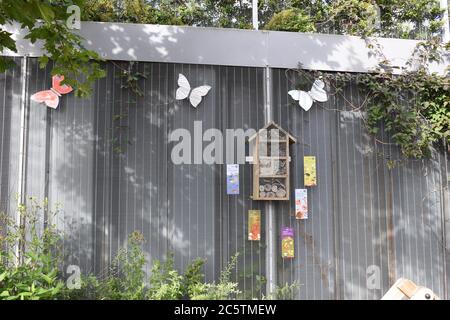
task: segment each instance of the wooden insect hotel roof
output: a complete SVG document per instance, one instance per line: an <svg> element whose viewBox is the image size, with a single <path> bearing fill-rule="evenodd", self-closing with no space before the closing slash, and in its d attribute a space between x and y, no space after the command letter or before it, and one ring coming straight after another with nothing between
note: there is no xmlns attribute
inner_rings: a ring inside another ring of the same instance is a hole
<svg viewBox="0 0 450 320"><path fill-rule="evenodd" d="M282 128L279 125L272 121L271 121L267 124L256 133L250 137L249 138L249 142L253 141L257 136L257 135L261 134L264 130L267 130L271 128L271 127L275 127L287 136L288 136L290 145L291 144L297 142L297 139Z"/></svg>

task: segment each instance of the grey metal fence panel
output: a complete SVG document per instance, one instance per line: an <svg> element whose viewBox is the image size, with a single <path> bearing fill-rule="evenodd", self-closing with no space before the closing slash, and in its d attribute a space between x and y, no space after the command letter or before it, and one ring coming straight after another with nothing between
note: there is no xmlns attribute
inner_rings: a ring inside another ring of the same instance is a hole
<svg viewBox="0 0 450 320"><path fill-rule="evenodd" d="M440 296L445 297L446 278L445 261L446 252L443 228L443 219L444 213L442 209L442 190L448 187L448 176L445 182L441 180L439 163L440 155L436 154L431 160L425 162L419 161L409 163L392 171L393 213L393 223L394 227L393 236L395 240L395 275L406 277L431 288Z"/></svg>
<svg viewBox="0 0 450 320"><path fill-rule="evenodd" d="M443 198L442 204L444 229L444 241L442 245L445 250L445 280L444 285L446 289L447 298L450 297L450 285L449 281L450 271L450 256L449 252L450 248L450 186L449 188L450 180L449 178L450 174L450 161L449 156L450 155L446 154L440 158L441 164L441 179L443 186L447 182L446 188L443 188L441 193Z"/></svg>
<svg viewBox="0 0 450 320"><path fill-rule="evenodd" d="M296 229L296 259L286 262L279 258L279 284L297 279L303 286L299 291L299 298L379 299L397 278L404 277L431 288L440 296L445 297L447 284L445 265L444 226L445 211L443 191L448 189L448 175L442 171L442 163L447 161L442 153L434 152L432 159L420 161L402 160L399 151L384 133L377 144L368 136L361 113L353 111L350 105L359 106L366 98L356 85L346 86L343 93L346 99L339 95L332 95L327 103L314 105L308 113L301 111L297 104L287 97L287 91L294 88L300 77L291 71L274 70L275 119L301 142L294 148L293 187L303 188L302 155L313 155L317 156L318 186L307 190L311 217L306 221L296 221L291 212L294 205L292 200L288 207L281 205L278 223L282 225L293 225ZM367 283L374 270L379 271L380 277L379 289L370 289ZM400 160L393 169L389 169L389 162Z"/></svg>
<svg viewBox="0 0 450 320"><path fill-rule="evenodd" d="M62 95L58 109L54 110L33 101L29 101L29 112L26 169L26 197L35 197L37 202L41 202L48 197L50 210L44 218L55 225L64 235L63 252L67 259L67 264L79 265L84 273L93 272L93 242L92 229L94 225L93 199L94 191L94 173L93 166L95 105L93 103L95 94L89 99L79 99L71 95ZM29 59L29 80L28 91L29 95L42 90L48 90L51 86L50 66L40 70L37 59Z"/></svg>
<svg viewBox="0 0 450 320"><path fill-rule="evenodd" d="M279 124L297 139L297 143L291 146L291 200L287 203L277 203L278 230L285 226L293 227L295 234L295 259L289 259L285 260L278 256L278 282L280 286L297 280L301 286L299 290L298 299L335 299L335 281L334 222L336 210L333 201L333 171L332 144L334 143L335 117L333 113L326 112L316 105L306 114L288 95L288 91L295 88L296 79L294 75L285 73L285 69L275 69L272 74L273 84L273 112L274 121ZM318 186L314 188L308 188L308 203L310 215L308 220L300 221L294 218L294 188L303 188L303 156L312 155L317 156L317 174ZM282 245L279 239L278 248Z"/></svg>
<svg viewBox="0 0 450 320"><path fill-rule="evenodd" d="M54 220L66 236L64 248L68 263L80 265L83 272L103 273L119 248L126 245L128 235L135 230L141 231L147 240L144 246L150 264L155 258L163 259L173 251L176 265L181 271L196 257L207 258L206 279L214 280L231 255L237 252L241 254L234 279L241 282L247 296L260 295L262 290L255 292L256 275L263 275L264 260L262 247L246 241L247 210L260 207L249 200L251 184L250 165L242 167L241 195L234 197L225 196L225 165L190 164L173 165L171 161L171 145L168 138L172 130L186 127L193 135L194 121L202 121L203 132L210 128L227 129L261 127L264 123L263 108L262 69L147 63L138 64L138 70L148 77L139 81L143 96L123 87L127 85L121 74L128 64L113 62L105 65L108 76L98 82L90 99L79 99L70 94L62 97L60 107L55 111L33 102L30 105L27 178L27 195L41 199L48 197L52 207L61 206ZM175 101L177 73L185 74L193 86L209 84L214 88L198 109L192 108L187 101ZM30 59L29 94L49 88L51 81L49 69L39 70L35 59Z"/></svg>
<svg viewBox="0 0 450 320"><path fill-rule="evenodd" d="M251 184L250 165L241 165L241 191L239 196L226 196L225 182L226 166L221 164L213 165L203 164L173 165L170 159L170 146L168 151L169 175L169 190L171 237L171 248L175 253L176 260L180 266L185 267L188 262L197 257L207 258L209 267L206 272L207 279L217 279L219 271L227 262L230 256L239 253L240 257L233 279L242 283L242 289L247 297L260 295L262 291L255 287L256 275L263 275L264 262L263 251L259 245L247 242L247 210L260 208L259 204L252 203L249 199ZM203 133L209 129L216 128L225 133L227 129L241 128L246 129L264 125L262 89L263 79L262 69L184 65L177 65L172 71L172 83L175 83L179 73L186 75L188 79L192 79L192 86L207 84L212 85L212 90L197 109L192 108L187 101L178 101L170 106L169 132L179 128L186 128L193 136L195 121L201 121ZM170 92L174 93L177 87L172 87ZM203 148L209 143L203 142Z"/></svg>
<svg viewBox="0 0 450 320"><path fill-rule="evenodd" d="M19 170L19 164L17 160L19 156L20 124L20 112L22 83L21 82L21 58L14 58L15 66L6 72L0 75L0 103L1 107L0 112L0 203L0 211L11 215L15 213L17 206L18 182L17 178Z"/></svg>
<svg viewBox="0 0 450 320"><path fill-rule="evenodd" d="M133 92L122 75L126 62L105 62L107 76L96 83L91 98L79 99L72 94L62 96L59 108L55 111L30 101L26 177L26 195L41 198L48 197L52 207L61 206L54 220L66 237L64 248L68 264L78 264L85 273L103 274L119 248L126 245L128 235L135 230L141 231L147 240L143 247L149 262L146 272L154 259L164 259L173 251L176 267L181 270L196 257L207 258L205 274L207 280L217 279L221 270L233 254L240 252L240 258L231 279L239 282L244 298L259 297L266 292L260 277L265 277L265 235L263 229L261 242L247 241L248 209L260 209L265 226L265 202L251 201L252 176L250 164L240 165L240 195L226 195L226 164L172 164L171 153L176 142L169 142L169 136L176 129L187 128L193 140L195 121L201 121L201 134L210 129L258 129L264 126L264 70L260 68L154 63L137 63L135 69L148 76L137 81L143 95ZM329 102L315 105L306 113L286 94L300 80L294 72L273 68L272 108L274 120L299 140L291 148L291 201L275 203L278 235L282 225L295 228L295 260L277 259L279 286L296 280L302 285L294 297L304 299L379 299L397 277L406 277L431 288L442 297L448 297L448 226L450 202L448 189L449 155L437 151L431 160L402 162L392 169L388 169L388 161L400 159L399 151L384 134L379 138L387 144L376 143L368 136L360 113L351 111L350 103L358 104L366 98L356 85L345 86L344 96L330 94ZM0 77L1 127L1 209L13 213L15 203L11 196L17 189L20 124L20 58L19 66ZM303 159L304 155L315 155L317 159L318 187L308 189L310 217L303 222L294 218L294 188L303 188ZM208 84L213 87L198 108L192 108L187 101L175 101L178 73L186 75L192 87ZM28 89L29 94L49 88L51 82L50 69L39 69L36 59L30 59ZM380 272L380 289L367 288L368 273Z"/></svg>
<svg viewBox="0 0 450 320"><path fill-rule="evenodd" d="M223 258L227 258L239 252L238 264L233 275L233 280L240 282L243 293L246 298L252 297L260 297L265 292L264 285L257 277L265 277L265 236L262 230L261 242L248 241L248 209L261 210L261 225L263 230L265 222L264 203L250 200L250 195L252 191L252 167L248 163L240 166L240 195L226 196L226 166L221 167L217 183L220 187L220 204L217 208L221 213L221 229L223 234L221 240ZM220 68L221 89L219 98L221 102L219 111L221 119L221 129L223 133L227 129L241 129L246 130L252 128L257 130L265 125L264 111L264 95L263 88L265 79L263 69L243 68L233 67L235 68ZM225 260L222 265L226 264Z"/></svg>

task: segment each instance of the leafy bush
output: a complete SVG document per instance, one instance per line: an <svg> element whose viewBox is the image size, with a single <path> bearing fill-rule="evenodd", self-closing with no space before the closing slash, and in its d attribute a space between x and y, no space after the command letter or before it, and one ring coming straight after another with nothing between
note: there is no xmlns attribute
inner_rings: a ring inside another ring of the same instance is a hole
<svg viewBox="0 0 450 320"><path fill-rule="evenodd" d="M169 254L165 262L154 260L150 276L147 283L143 268L145 264L145 258L141 246L143 239L139 232L134 232L130 235L128 248L121 250L118 254L113 267L105 279L99 279L92 275L82 278L80 289L65 290L62 296L66 299L131 300L140 300L144 299L159 300L194 299L230 299L241 292L237 289L238 284L228 280L237 260L237 255L233 257L228 265L221 274L219 283L215 284L205 283L202 269L206 259L196 259L188 266L182 276L175 268L173 254Z"/></svg>
<svg viewBox="0 0 450 320"><path fill-rule="evenodd" d="M4 235L0 237L0 299L13 300L24 300L55 299L60 296L64 283L60 278L59 269L60 258L59 253L60 238L54 226L47 223L46 228L41 230L38 222L40 216L45 216L43 212L48 212L47 203L40 205L34 199L30 198L30 208L20 204L18 211L22 222L21 226L16 225L15 221L4 213L0 213L0 224L3 228L0 233ZM17 246L19 255L15 255Z"/></svg>
<svg viewBox="0 0 450 320"><path fill-rule="evenodd" d="M143 270L146 260L141 247L145 240L140 232L134 231L129 235L126 247L119 250L111 267L106 272L105 276L97 277L93 274L81 278L81 289L65 289L63 297L66 299L98 300L141 300L146 299L146 276Z"/></svg>
<svg viewBox="0 0 450 320"><path fill-rule="evenodd" d="M202 273L202 269L206 261L205 259L197 258L190 264L188 266L183 276L181 289L183 294L183 298L188 298L194 295L195 288L201 285L204 281L204 274Z"/></svg>
<svg viewBox="0 0 450 320"><path fill-rule="evenodd" d="M81 279L80 288L78 289L68 289L66 286L62 291L60 299L65 300L102 300L107 299L105 292L104 287L102 287L102 283L96 276L92 275L88 275L86 276L82 275L80 281Z"/></svg>
<svg viewBox="0 0 450 320"><path fill-rule="evenodd" d="M218 283L205 283L202 271L206 259L198 258L188 265L184 274L180 274L175 268L173 254L169 254L165 262L155 260L152 265L150 277L145 276L144 268L146 261L142 246L145 241L142 234L136 231L130 234L126 247L119 250L111 267L107 271L104 277L89 275L81 277L81 287L77 289L70 289L66 287L60 270L63 262L60 248L61 238L53 224L38 218L45 217L48 210L47 202L40 206L33 198L29 198L30 206L21 205L19 209L21 220L21 225L17 226L14 220L5 214L0 214L0 299L51 299L132 300L153 299L158 300L189 299L224 299L233 298L240 292L237 288L238 284L230 281L230 276L237 260L237 254L233 257L227 267L222 272ZM19 248L20 260L16 255L16 248Z"/></svg>
<svg viewBox="0 0 450 320"><path fill-rule="evenodd" d="M146 290L145 289L145 275L143 268L146 262L141 246L145 241L142 233L135 231L128 238L128 243L126 248L120 249L116 257L110 272L106 280L99 287L102 291L105 299L120 300L136 300L145 299Z"/></svg>
<svg viewBox="0 0 450 320"><path fill-rule="evenodd" d="M296 281L295 281L290 284L286 282L284 286L277 286L274 293L265 297L264 298L264 299L271 300L275 299L280 300L294 300L300 287L300 284Z"/></svg>
<svg viewBox="0 0 450 320"><path fill-rule="evenodd" d="M182 8L186 10L188 8L184 6L178 7L174 5L163 1L156 6L144 0L125 0L118 2L119 1L103 0L86 0L83 5L82 16L83 20L117 22L155 24L178 25L183 24L182 20L179 16L178 11Z"/></svg>
<svg viewBox="0 0 450 320"><path fill-rule="evenodd" d="M318 32L372 36L412 38L426 39L433 35L439 35L442 24L440 4L439 0L342 0L328 1L306 0L266 0L258 2L258 13L259 25L269 30L276 30L309 32L317 29ZM84 20L182 25L235 28L248 29L252 27L252 1L232 1L202 0L193 1L157 0L146 1L142 0L85 0L82 10Z"/></svg>
<svg viewBox="0 0 450 320"><path fill-rule="evenodd" d="M264 28L267 30L283 31L304 32L312 32L316 31L314 24L309 15L305 14L303 10L295 8L291 9L284 10L274 15Z"/></svg>
<svg viewBox="0 0 450 320"><path fill-rule="evenodd" d="M232 270L233 270L237 262L238 254L235 254L231 259L229 263L221 273L218 283L198 283L194 284L191 288L191 293L190 298L193 300L221 300L232 299L236 297L236 296L242 292L238 288L238 283L234 282L230 280Z"/></svg>
<svg viewBox="0 0 450 320"><path fill-rule="evenodd" d="M179 299L183 296L182 287L182 282L183 278L174 268L174 263L173 256L171 253L164 264L157 260L155 261L151 270L151 274L149 282L150 285L148 295L148 299L159 300L174 300Z"/></svg>

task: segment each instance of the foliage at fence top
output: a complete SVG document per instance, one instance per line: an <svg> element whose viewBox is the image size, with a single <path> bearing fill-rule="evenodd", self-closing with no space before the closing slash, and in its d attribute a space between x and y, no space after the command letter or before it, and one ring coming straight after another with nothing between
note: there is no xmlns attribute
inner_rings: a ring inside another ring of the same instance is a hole
<svg viewBox="0 0 450 320"><path fill-rule="evenodd" d="M343 0L327 1L305 0L269 0L259 2L259 20L262 28L274 30L329 33L406 38L429 38L428 42L419 46L416 53L422 62L418 68L406 70L399 78L384 68L360 77L358 83L371 92L369 102L367 124L370 133L376 134L380 123L390 132L395 143L400 146L406 157L421 158L429 155L431 146L437 142L449 142L449 94L448 77L427 74L424 61L438 60L445 51L438 45L442 13L439 0ZM65 74L65 82L75 88L75 95L84 97L90 94L94 82L106 74L100 66L101 59L97 53L83 48L81 37L70 31L65 23L69 15L66 11L67 7L73 4L80 6L83 20L204 26L251 28L251 1L217 0L184 1L172 0L2 0L0 4L0 24L17 21L30 30L27 38L34 42L42 40L47 53L39 59L42 68L51 60L55 63L51 74ZM0 29L0 50L7 48L16 52L15 42L9 33ZM12 66L12 61L0 56L0 72ZM140 77L129 73L130 83L129 88L135 91L135 83ZM381 65L388 65L389 61L381 60Z"/></svg>
<svg viewBox="0 0 450 320"><path fill-rule="evenodd" d="M420 43L399 74L395 74L396 67L383 57L376 39L368 42L376 54L381 57L379 65L372 73L355 74L351 73L334 73L310 72L303 70L301 66L296 72L300 74L299 88L306 91L316 77L326 78L330 95L339 95L345 102L341 109L333 109L333 111L351 111L359 114L369 134L371 134L376 144L386 145L395 144L400 148L403 157L398 159L389 158L387 163L390 168L409 158L418 159L431 157L433 147L450 150L450 76L446 75L431 74L427 71L431 62L442 62L442 57L448 53L450 44L444 45L435 39L426 43ZM345 94L344 88L351 84L357 84L364 98L360 105L355 105ZM384 128L390 139L380 137L380 128ZM306 80L307 84L300 84Z"/></svg>
<svg viewBox="0 0 450 320"><path fill-rule="evenodd" d="M67 7L73 4L82 5L84 1L80 0L48 0L44 1L34 0L4 0L0 2L0 24L10 23L15 21L20 23L23 28L29 28L29 33L26 37L33 43L39 40L43 41L46 54L40 59L41 67L45 67L50 59L54 61L54 66L51 74L63 74L66 78L65 83L71 85L76 89L75 93L79 96L85 96L90 93L92 84L99 78L105 75L99 64L100 58L96 52L85 49L82 44L82 38L71 31L66 25L66 21L70 15L66 11ZM16 52L17 50L15 42L12 38L10 33L0 29L0 50L9 49ZM2 57L0 59L0 71L5 71L7 68L12 66L12 61ZM83 76L83 81L79 79Z"/></svg>
<svg viewBox="0 0 450 320"><path fill-rule="evenodd" d="M439 32L441 11L439 1L431 0L340 0L327 1L306 0L267 0L258 2L258 12L260 27L272 30L332 32L342 34L359 34L395 37L418 37L425 36L421 33L425 29L431 34ZM204 26L213 27L252 28L252 1L218 0L187 0L183 1L175 0L86 0L84 11L84 20L159 24ZM426 21L430 21L427 28L423 28Z"/></svg>

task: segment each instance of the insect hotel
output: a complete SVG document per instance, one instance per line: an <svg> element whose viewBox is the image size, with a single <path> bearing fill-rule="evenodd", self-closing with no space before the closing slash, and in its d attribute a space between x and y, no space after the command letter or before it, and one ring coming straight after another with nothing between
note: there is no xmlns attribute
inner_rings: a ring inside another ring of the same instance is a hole
<svg viewBox="0 0 450 320"><path fill-rule="evenodd" d="M296 142L296 139L279 126L272 121L249 139L250 149L252 153L253 171L253 193L251 197L254 200L289 200L289 179L290 175L289 164L290 160L289 151L289 145Z"/></svg>

